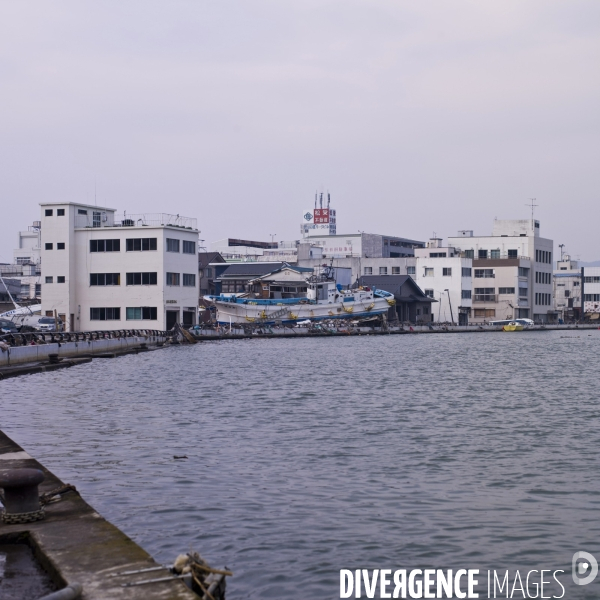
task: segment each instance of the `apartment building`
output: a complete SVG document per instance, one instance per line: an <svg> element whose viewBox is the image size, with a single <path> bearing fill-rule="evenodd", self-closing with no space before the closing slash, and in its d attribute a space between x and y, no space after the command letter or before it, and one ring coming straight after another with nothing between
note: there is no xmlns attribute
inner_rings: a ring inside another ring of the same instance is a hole
<svg viewBox="0 0 600 600"><path fill-rule="evenodd" d="M473 259L472 322L481 323L496 319L529 318L539 322L553 322L557 319L553 298L553 240L540 237L540 222L536 220L494 220L492 236L474 236L471 230L460 231L456 237L449 238L449 246L460 248L462 256Z"/></svg>
<svg viewBox="0 0 600 600"><path fill-rule="evenodd" d="M432 320L436 322L453 323L461 325L468 325L472 306L472 281L473 259L462 256L459 249L450 246L444 247L442 238L431 238L424 249L415 249L415 262L413 278L426 295L436 300L437 304L432 307Z"/></svg>
<svg viewBox="0 0 600 600"><path fill-rule="evenodd" d="M191 325L197 323L198 295L198 232L195 219L165 214L127 215L117 218L115 209L74 203L41 203L41 220L42 313L53 314L55 310L70 331L133 329L169 329L176 323Z"/></svg>

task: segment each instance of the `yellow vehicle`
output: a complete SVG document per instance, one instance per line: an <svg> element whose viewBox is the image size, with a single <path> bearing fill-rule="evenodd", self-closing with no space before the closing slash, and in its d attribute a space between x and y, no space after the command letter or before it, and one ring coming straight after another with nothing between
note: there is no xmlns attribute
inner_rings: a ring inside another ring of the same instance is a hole
<svg viewBox="0 0 600 600"><path fill-rule="evenodd" d="M522 324L513 321L502 327L503 331L507 331L511 332L516 331L523 331L524 327Z"/></svg>

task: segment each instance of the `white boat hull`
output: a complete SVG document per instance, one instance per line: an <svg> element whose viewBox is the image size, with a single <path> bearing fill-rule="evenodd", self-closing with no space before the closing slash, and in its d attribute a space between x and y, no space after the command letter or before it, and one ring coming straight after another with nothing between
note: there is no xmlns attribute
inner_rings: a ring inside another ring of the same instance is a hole
<svg viewBox="0 0 600 600"><path fill-rule="evenodd" d="M246 324L254 322L265 323L273 323L277 321L284 323L295 323L299 321L314 320L361 318L386 313L390 307L390 303L384 298L373 298L365 301L310 304L257 304L237 302L213 301L217 309L217 321L224 324L235 323L241 323Z"/></svg>

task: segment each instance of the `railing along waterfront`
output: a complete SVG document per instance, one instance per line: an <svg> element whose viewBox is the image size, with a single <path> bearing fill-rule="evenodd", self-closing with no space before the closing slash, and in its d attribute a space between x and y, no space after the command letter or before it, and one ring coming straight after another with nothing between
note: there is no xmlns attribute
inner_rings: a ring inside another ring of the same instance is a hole
<svg viewBox="0 0 600 600"><path fill-rule="evenodd" d="M75 332L34 332L12 333L4 334L0 336L0 340L13 347L39 344L64 343L68 342L89 341L109 339L119 339L135 337L167 337L172 335L174 331L169 331L145 329L125 329L123 330L97 331Z"/></svg>

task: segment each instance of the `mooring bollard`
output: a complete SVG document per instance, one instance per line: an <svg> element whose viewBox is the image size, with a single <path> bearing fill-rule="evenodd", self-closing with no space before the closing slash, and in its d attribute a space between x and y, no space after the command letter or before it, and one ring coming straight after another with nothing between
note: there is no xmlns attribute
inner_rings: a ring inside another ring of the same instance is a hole
<svg viewBox="0 0 600 600"><path fill-rule="evenodd" d="M7 524L28 523L43 519L45 515L43 508L41 508L38 490L38 486L44 479L44 473L38 469L27 468L0 471L0 488L4 489L3 502L5 510L2 514L2 521Z"/></svg>

